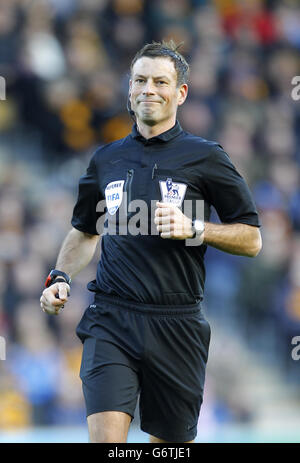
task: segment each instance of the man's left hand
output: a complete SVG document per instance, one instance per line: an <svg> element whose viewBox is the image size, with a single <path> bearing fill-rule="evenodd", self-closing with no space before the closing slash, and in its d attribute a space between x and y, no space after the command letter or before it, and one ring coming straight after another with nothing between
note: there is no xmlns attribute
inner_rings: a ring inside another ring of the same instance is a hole
<svg viewBox="0 0 300 463"><path fill-rule="evenodd" d="M155 222L157 229L160 233L161 238L177 239L181 240L189 238L192 238L193 234L192 227L192 220L183 214L181 210L177 207L172 205L172 204L157 202L156 205L154 224Z"/></svg>

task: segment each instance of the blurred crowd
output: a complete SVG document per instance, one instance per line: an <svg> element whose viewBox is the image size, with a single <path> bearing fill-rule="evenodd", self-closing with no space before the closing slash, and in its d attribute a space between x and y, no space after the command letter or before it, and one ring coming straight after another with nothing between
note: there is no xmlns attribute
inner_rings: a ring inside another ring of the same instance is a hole
<svg viewBox="0 0 300 463"><path fill-rule="evenodd" d="M225 149L253 192L262 223L263 249L256 259L232 256L210 248L207 253L206 317L232 331L253 351L269 359L281 372L287 382L300 382L299 364L291 358L291 338L300 335L300 103L291 80L300 73L300 9L298 0L0 0L0 76L4 76L6 98L0 101L0 334L6 341L6 361L0 361L0 428L46 424L75 424L84 422L85 414L79 372L81 345L75 334L75 328L91 297L86 288L87 281L93 279L99 251L92 262L73 283L70 301L60 317L48 317L40 310L39 299L48 271L55 266L56 255L69 228L79 180L95 147L127 135L131 130L132 122L126 110L130 61L142 45L153 40L170 39L183 43L181 50L191 65L189 96L177 115L184 129L202 137L218 141ZM229 407L233 399L229 388L215 402L215 419L242 420L251 419L242 406Z"/></svg>

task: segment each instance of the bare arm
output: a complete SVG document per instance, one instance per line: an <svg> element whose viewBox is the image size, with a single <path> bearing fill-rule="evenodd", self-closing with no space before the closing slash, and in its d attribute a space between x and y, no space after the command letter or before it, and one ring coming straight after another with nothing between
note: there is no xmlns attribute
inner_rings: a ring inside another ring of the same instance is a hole
<svg viewBox="0 0 300 463"><path fill-rule="evenodd" d="M250 257L256 257L262 246L261 234L258 227L240 223L228 224L217 224L205 222L204 243L228 253ZM158 206L155 213L155 223L162 239L187 239L193 237L192 224L191 219L184 215L180 209L163 203L157 203Z"/></svg>
<svg viewBox="0 0 300 463"><path fill-rule="evenodd" d="M81 232L74 228L72 228L63 242L57 260L55 268L68 274L73 279L81 270L87 266L93 257L99 239L99 235L92 235Z"/></svg>
<svg viewBox="0 0 300 463"><path fill-rule="evenodd" d="M99 240L99 235L92 235L81 232L74 228L73 227L64 240L59 253L56 264L56 269L65 272L72 278L80 272L91 260L95 252L96 247ZM43 311L49 314L54 314L58 315L61 310L68 299L68 293L71 289L67 283L60 282L53 284L44 290L40 299L40 304Z"/></svg>
<svg viewBox="0 0 300 463"><path fill-rule="evenodd" d="M229 224L217 224L206 222L205 224L204 239L204 243L211 246L228 253L249 257L253 257L257 256L261 249L262 243L260 231L257 227L241 223Z"/></svg>

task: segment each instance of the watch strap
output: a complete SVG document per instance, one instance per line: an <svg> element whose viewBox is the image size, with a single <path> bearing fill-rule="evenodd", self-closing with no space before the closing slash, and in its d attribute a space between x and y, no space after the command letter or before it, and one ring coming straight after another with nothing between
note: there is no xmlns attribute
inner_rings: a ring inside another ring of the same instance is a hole
<svg viewBox="0 0 300 463"><path fill-rule="evenodd" d="M55 269L51 270L45 282L45 286L46 288L50 286L55 283L60 282L65 282L70 285L71 283L71 279L69 275L68 276L65 272L58 270Z"/></svg>

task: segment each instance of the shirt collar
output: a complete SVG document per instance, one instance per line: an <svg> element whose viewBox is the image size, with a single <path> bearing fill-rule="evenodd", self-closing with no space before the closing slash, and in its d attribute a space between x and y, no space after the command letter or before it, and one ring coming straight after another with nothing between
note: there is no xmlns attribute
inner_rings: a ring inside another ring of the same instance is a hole
<svg viewBox="0 0 300 463"><path fill-rule="evenodd" d="M174 138L182 132L182 129L178 121L176 121L175 125L170 129L156 136L149 139L144 138L139 132L137 126L136 122L132 129L131 135L133 138L143 142L144 143L165 142L167 142Z"/></svg>

